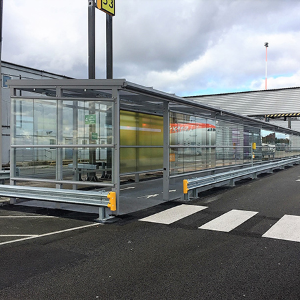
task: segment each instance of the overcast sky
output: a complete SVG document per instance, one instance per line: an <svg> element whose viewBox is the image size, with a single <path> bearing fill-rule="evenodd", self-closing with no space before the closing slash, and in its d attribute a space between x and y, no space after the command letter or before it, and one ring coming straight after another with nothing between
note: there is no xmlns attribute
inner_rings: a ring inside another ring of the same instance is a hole
<svg viewBox="0 0 300 300"><path fill-rule="evenodd" d="M269 42L268 55L268 89L300 86L300 1L296 0L140 0L116 0L116 15L113 20L114 78L124 78L135 83L183 96L232 92L264 89L266 62L265 64L266 51L263 43ZM87 60L88 54L87 25L88 0L4 0L2 60L77 78L88 78ZM106 78L105 13L96 8L96 78Z"/></svg>

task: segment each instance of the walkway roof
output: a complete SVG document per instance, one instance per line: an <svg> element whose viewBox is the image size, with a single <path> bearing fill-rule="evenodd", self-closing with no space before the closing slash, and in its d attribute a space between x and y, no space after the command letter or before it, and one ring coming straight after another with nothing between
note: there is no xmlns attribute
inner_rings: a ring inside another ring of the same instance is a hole
<svg viewBox="0 0 300 300"><path fill-rule="evenodd" d="M198 115L209 118L213 118L217 115L219 119L223 119L226 121L231 121L240 123L244 125L260 127L266 130L295 134L300 136L300 132L281 127L262 121L253 119L231 111L213 106L206 103L202 103L202 99L208 98L213 99L231 97L232 95L226 94L222 97L222 95L202 96L201 97L201 103L197 97L185 98L163 92L152 88L139 85L128 81L124 79L44 79L40 80L12 80L8 81L9 86L14 89L30 92L32 98L34 93L42 94L44 98L56 97L56 91L58 87L63 87L62 97L77 98L110 98L113 90L118 90L120 99L120 109L147 113L161 115L163 114L163 103L168 101L171 111L194 115ZM272 91L265 95L266 98L271 98L277 93L270 94ZM296 94L295 97L300 96L300 88L294 90ZM299 113L300 111L300 102L299 105Z"/></svg>

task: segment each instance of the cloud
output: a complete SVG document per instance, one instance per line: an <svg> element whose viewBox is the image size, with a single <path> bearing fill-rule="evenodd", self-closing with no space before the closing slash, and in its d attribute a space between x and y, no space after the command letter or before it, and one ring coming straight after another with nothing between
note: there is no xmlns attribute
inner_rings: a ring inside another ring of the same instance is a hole
<svg viewBox="0 0 300 300"><path fill-rule="evenodd" d="M300 20L299 16L300 2L295 0L266 0L262 1L238 0L146 0L140 1L130 0L124 1L116 0L116 15L113 19L114 71L114 78L123 78L140 84L183 95L260 89L264 83L265 69L265 53L264 42L269 42L268 55L269 86L296 85L300 70L300 54L298 50L300 45ZM2 56L3 60L78 78L87 78L87 20L88 4L86 0L63 1L59 0L48 1L44 0L10 0L4 2L3 47ZM96 10L96 78L105 78L106 59L105 38L105 13Z"/></svg>

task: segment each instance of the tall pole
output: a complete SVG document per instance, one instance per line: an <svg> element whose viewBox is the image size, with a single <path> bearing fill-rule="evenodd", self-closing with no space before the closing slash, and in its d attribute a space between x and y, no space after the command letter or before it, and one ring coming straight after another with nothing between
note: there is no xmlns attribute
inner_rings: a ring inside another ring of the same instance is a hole
<svg viewBox="0 0 300 300"><path fill-rule="evenodd" d="M267 53L268 43L267 41L264 45L266 48L266 68L265 73L266 71L265 76L265 90L267 90Z"/></svg>
<svg viewBox="0 0 300 300"><path fill-rule="evenodd" d="M88 0L88 73L89 79L95 79L95 1L93 0ZM96 160L96 151L94 148L90 148L89 151L89 163L91 164L95 164ZM89 144L95 144L95 140L93 140L92 135L95 131L95 124L89 124ZM90 101L89 106L89 112L90 116L95 114L95 103ZM96 173L90 173L88 176L90 180L95 180L96 178Z"/></svg>
<svg viewBox="0 0 300 300"><path fill-rule="evenodd" d="M112 16L108 14L106 14L106 78L109 79L113 79L113 48L112 29ZM107 167L108 169L112 169L112 158L113 154L112 153L112 149L107 148ZM111 126L112 124L110 123L112 119L112 111L111 109L107 111L107 126ZM110 178L112 174L111 171L108 171L107 174L109 178Z"/></svg>
<svg viewBox="0 0 300 300"><path fill-rule="evenodd" d="M91 79L95 79L95 4L94 0L88 0L88 78Z"/></svg>
<svg viewBox="0 0 300 300"><path fill-rule="evenodd" d="M112 26L112 16L108 14L106 14L106 53L107 59L106 57L107 63L107 79L113 79L113 49Z"/></svg>

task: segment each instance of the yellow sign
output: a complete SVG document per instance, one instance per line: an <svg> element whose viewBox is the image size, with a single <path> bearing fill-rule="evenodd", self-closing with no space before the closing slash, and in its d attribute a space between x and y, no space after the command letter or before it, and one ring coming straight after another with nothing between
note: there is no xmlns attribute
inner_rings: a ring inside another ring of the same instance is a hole
<svg viewBox="0 0 300 300"><path fill-rule="evenodd" d="M175 162L176 160L176 158L175 153L170 153L170 162Z"/></svg>
<svg viewBox="0 0 300 300"><path fill-rule="evenodd" d="M115 0L97 0L97 8L112 16L115 16Z"/></svg>

